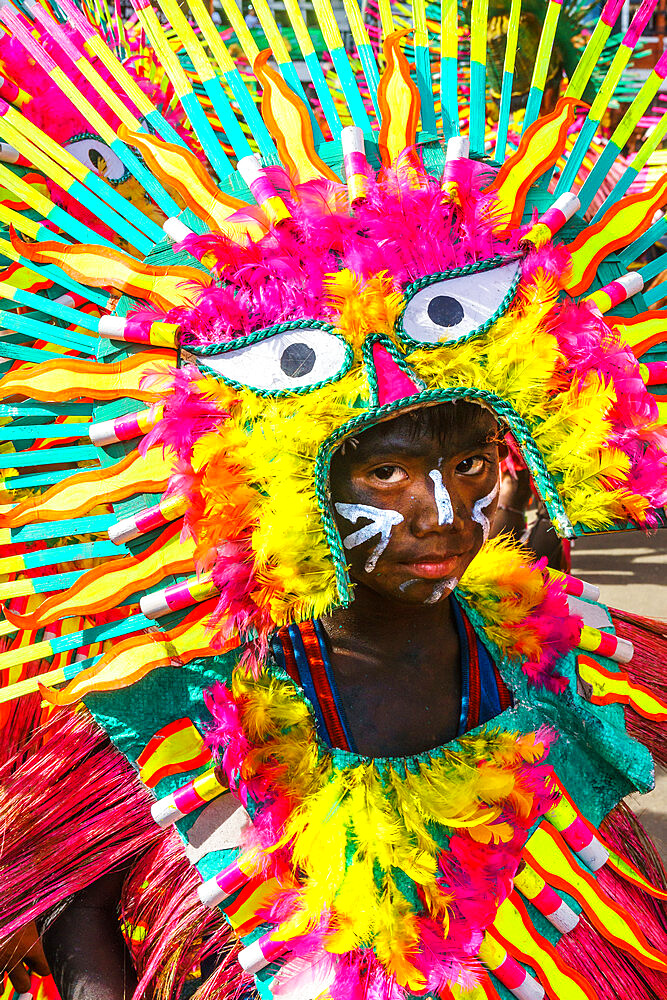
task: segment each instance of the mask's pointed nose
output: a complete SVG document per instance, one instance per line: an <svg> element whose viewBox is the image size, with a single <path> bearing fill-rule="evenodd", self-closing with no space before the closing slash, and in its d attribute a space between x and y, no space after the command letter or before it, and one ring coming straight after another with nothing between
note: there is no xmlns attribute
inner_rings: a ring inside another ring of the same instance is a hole
<svg viewBox="0 0 667 1000"><path fill-rule="evenodd" d="M420 392L420 388L398 365L386 348L376 342L372 349L373 364L376 372L378 399L379 405L385 405L416 394Z"/></svg>

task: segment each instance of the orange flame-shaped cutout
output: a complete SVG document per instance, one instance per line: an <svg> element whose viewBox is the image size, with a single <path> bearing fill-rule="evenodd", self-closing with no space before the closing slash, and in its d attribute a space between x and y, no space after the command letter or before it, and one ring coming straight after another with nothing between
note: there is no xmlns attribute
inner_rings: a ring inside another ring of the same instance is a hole
<svg viewBox="0 0 667 1000"><path fill-rule="evenodd" d="M37 629L50 624L60 618L86 614L91 615L116 607L129 597L145 590L162 580L167 574L192 572L194 565L194 542L191 538L184 542L180 540L180 521L168 527L144 552L137 556L131 555L107 561L82 574L68 590L48 597L37 610L29 614L17 614L5 607L5 616L10 623L22 629Z"/></svg>
<svg viewBox="0 0 667 1000"><path fill-rule="evenodd" d="M212 277L195 268L186 266L154 266L136 260L119 251L107 247L84 244L69 246L55 242L28 243L21 240L10 230L13 248L30 260L41 263L54 263L79 282L94 287L112 288L132 296L146 300L159 309L166 311L176 306L193 306L193 296L203 287L210 285Z"/></svg>
<svg viewBox="0 0 667 1000"><path fill-rule="evenodd" d="M383 50L386 61L386 66L379 83L378 92L378 102L382 119L381 128L378 141L383 165L388 167L395 163L400 155L415 144L421 104L418 88L412 79L408 62L399 44L402 37L409 33L408 29L402 29L388 34L383 43Z"/></svg>
<svg viewBox="0 0 667 1000"><path fill-rule="evenodd" d="M629 245L651 226L655 212L667 203L667 176L663 176L647 191L622 198L607 210L597 223L582 231L568 247L572 255L572 269L565 288L573 298L587 290L594 278L601 261L618 249Z"/></svg>
<svg viewBox="0 0 667 1000"><path fill-rule="evenodd" d="M243 212L261 216L260 212L252 206L219 190L217 186L200 161L190 149L162 141L147 133L131 132L123 124L119 128L119 136L125 141L137 147L151 170L165 185L174 187L185 203L198 217L213 229L224 233L238 242L249 236L256 241L268 231L268 224L261 225L258 219L248 217L242 221L228 221L235 213Z"/></svg>
<svg viewBox="0 0 667 1000"><path fill-rule="evenodd" d="M510 229L520 225L528 192L534 181L555 164L565 147L568 131L574 121L577 109L583 106L578 100L566 97L559 99L553 112L538 119L526 130L515 153L507 159L500 169L489 189L497 192L497 212L499 219L499 228Z"/></svg>
<svg viewBox="0 0 667 1000"><path fill-rule="evenodd" d="M281 160L296 184L318 179L324 179L340 184L340 180L316 153L310 117L304 104L277 72L267 65L272 51L268 49L258 53L253 66L254 72L263 89L261 108L264 119L276 143Z"/></svg>
<svg viewBox="0 0 667 1000"><path fill-rule="evenodd" d="M136 635L114 643L99 661L69 682L64 688L56 692L40 684L39 690L46 701L60 706L75 704L88 694L97 691L119 690L130 686L140 680L154 669L169 666L175 661L184 664L199 656L207 656L228 651L238 645L238 640L235 636L215 650L211 644L216 638L208 621L217 603L217 597L198 606L175 628L167 632L156 629L147 634Z"/></svg>
<svg viewBox="0 0 667 1000"><path fill-rule="evenodd" d="M56 402L85 397L100 400L110 400L126 397L153 402L160 398L162 390L166 387L167 375L166 370L160 371L160 367L166 365L174 366L176 362L176 352L171 350L155 350L148 352L140 352L122 361L105 364L70 358L60 358L37 364L30 368L23 367L0 380L0 399L15 395L26 396L34 400ZM155 375L156 371L166 377L152 380L150 387L142 384L149 374Z"/></svg>
<svg viewBox="0 0 667 1000"><path fill-rule="evenodd" d="M143 456L135 450L118 462L104 469L95 469L78 473L51 487L43 493L26 499L0 515L0 527L17 527L38 521L43 523L81 516L101 503L109 503L123 499L135 493L162 493L166 487L173 464L173 456L169 452L165 455L161 447L150 448Z"/></svg>

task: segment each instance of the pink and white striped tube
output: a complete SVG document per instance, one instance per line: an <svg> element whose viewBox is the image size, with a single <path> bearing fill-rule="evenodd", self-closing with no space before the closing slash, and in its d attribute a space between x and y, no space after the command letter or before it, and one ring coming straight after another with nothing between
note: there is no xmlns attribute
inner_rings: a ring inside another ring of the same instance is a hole
<svg viewBox="0 0 667 1000"><path fill-rule="evenodd" d="M239 855L237 859L216 875L202 883L198 888L198 894L202 903L210 908L214 908L243 887L247 882L261 871L261 856L255 852Z"/></svg>
<svg viewBox="0 0 667 1000"><path fill-rule="evenodd" d="M148 508L133 516L122 519L108 529L109 538L115 544L120 545L154 529L162 527L181 516L187 508L187 499L179 495L166 498L156 505Z"/></svg>
<svg viewBox="0 0 667 1000"><path fill-rule="evenodd" d="M548 568L547 571L550 578L561 583L565 593L571 596L580 597L586 600L597 602L600 596L600 592L598 587L558 570Z"/></svg>
<svg viewBox="0 0 667 1000"><path fill-rule="evenodd" d="M211 768L205 772L151 805L151 813L154 820L161 828L166 828L206 803L214 799L226 790L225 784L219 781L215 768Z"/></svg>
<svg viewBox="0 0 667 1000"><path fill-rule="evenodd" d="M207 574L200 579L193 577L156 592L145 595L140 601L140 611L148 618L157 619L168 613L178 611L204 601L218 592L218 588Z"/></svg>
<svg viewBox="0 0 667 1000"><path fill-rule="evenodd" d="M569 933L578 925L579 917L575 912L561 897L530 865L525 864L515 875L514 882L515 888L532 903L561 934Z"/></svg>
<svg viewBox="0 0 667 1000"><path fill-rule="evenodd" d="M563 796L558 803L550 808L546 814L546 818L561 834L569 847L587 866L593 872L598 870L609 860L609 855L603 844L592 832L567 799Z"/></svg>
<svg viewBox="0 0 667 1000"><path fill-rule="evenodd" d="M352 205L364 199L367 195L369 166L365 153L365 144L363 132L358 126L351 125L344 128L341 133L341 141L343 153L345 175L347 184L349 203Z"/></svg>
<svg viewBox="0 0 667 1000"><path fill-rule="evenodd" d="M162 419L163 408L161 404L105 421L91 424L89 430L89 436L93 444L99 447L105 447L111 444L132 439L138 436L142 436L150 430Z"/></svg>
<svg viewBox="0 0 667 1000"><path fill-rule="evenodd" d="M631 662L634 652L634 648L632 643L611 633L601 631L590 626L583 625L577 645L580 650L587 652L593 652L617 662L625 664Z"/></svg>
<svg viewBox="0 0 667 1000"><path fill-rule="evenodd" d="M291 214L282 198L278 193L270 178L254 155L250 155L240 159L237 164L237 169L248 186L257 203L265 213L272 224L276 225L292 218Z"/></svg>
<svg viewBox="0 0 667 1000"><path fill-rule="evenodd" d="M159 347L173 348L178 346L179 326L175 324L154 321L150 322L117 316L102 316L99 321L98 331L100 336L132 343L144 344Z"/></svg>
<svg viewBox="0 0 667 1000"><path fill-rule="evenodd" d="M519 1000L542 1000L545 994L544 988L490 935L486 933L479 952L479 957L483 963L504 986Z"/></svg>
<svg viewBox="0 0 667 1000"><path fill-rule="evenodd" d="M240 952L238 956L238 961L244 971L250 974L255 974L285 954L289 949L289 942L272 939L272 932L268 932Z"/></svg>

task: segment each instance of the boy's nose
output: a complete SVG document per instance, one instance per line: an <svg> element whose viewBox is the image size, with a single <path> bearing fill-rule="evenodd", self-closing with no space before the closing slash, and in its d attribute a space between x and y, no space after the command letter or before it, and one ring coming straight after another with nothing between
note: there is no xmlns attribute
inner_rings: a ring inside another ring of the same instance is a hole
<svg viewBox="0 0 667 1000"><path fill-rule="evenodd" d="M463 522L461 500L444 479L439 469L433 469L414 486L412 499L413 503L413 513L412 520L413 530L418 534L430 532L448 532L461 530Z"/></svg>

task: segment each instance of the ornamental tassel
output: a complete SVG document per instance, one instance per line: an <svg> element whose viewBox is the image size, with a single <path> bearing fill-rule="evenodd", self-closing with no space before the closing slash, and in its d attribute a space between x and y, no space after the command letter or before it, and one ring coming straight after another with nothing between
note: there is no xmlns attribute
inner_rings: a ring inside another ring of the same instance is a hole
<svg viewBox="0 0 667 1000"><path fill-rule="evenodd" d="M220 910L203 907L196 892L201 878L187 858L183 844L173 828L142 856L126 878L121 898L122 925L140 980L135 1000L147 997L162 1000L181 996L186 979L200 972L205 978L208 964L216 970L195 995L201 1000L218 997L233 998L253 982L243 975L235 958L240 948Z"/></svg>
<svg viewBox="0 0 667 1000"><path fill-rule="evenodd" d="M13 757L6 759L0 768L0 785L4 789L0 811L0 867L3 873L3 910L0 937L10 934L72 894L84 888L150 846L161 835L150 814L150 796L132 768L86 711L61 710L54 714Z"/></svg>
<svg viewBox="0 0 667 1000"><path fill-rule="evenodd" d="M662 701L667 701L667 623L615 609L609 609L617 635L632 642L635 649L631 661L623 666L631 681L645 685ZM667 728L663 722L644 717L631 708L626 708L625 714L628 733L646 746L660 765L667 766Z"/></svg>
<svg viewBox="0 0 667 1000"><path fill-rule="evenodd" d="M564 960L584 974L593 983L599 1000L618 1000L618 996L641 1000L667 1000L667 982L663 973L639 964L636 959L616 948L599 934L583 912L578 927L560 939L557 948ZM600 827L604 840L626 857L657 887L667 890L667 878L659 857L642 826L628 807L621 803L609 815ZM622 878L607 865L595 874L602 888L620 904L628 909L654 947L663 951L667 949L667 920L663 908L664 904Z"/></svg>

